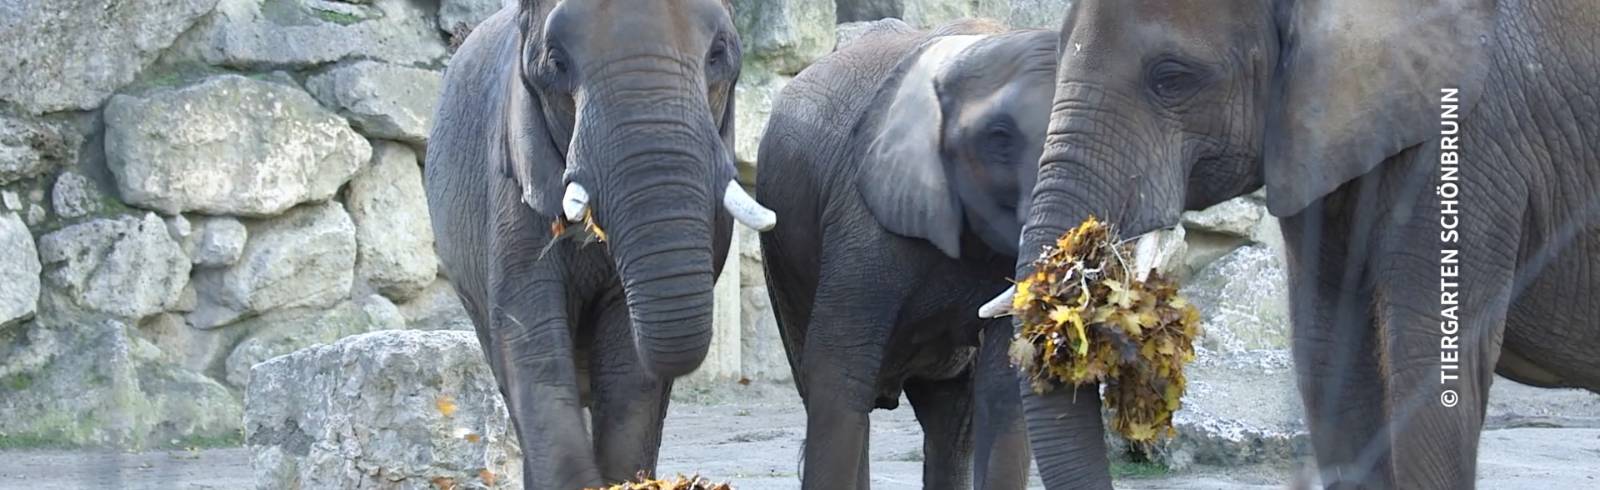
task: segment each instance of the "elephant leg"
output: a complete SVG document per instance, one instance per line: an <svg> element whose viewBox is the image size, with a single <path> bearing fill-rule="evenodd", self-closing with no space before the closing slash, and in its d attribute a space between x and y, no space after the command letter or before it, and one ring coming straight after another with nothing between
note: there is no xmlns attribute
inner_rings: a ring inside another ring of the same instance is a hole
<svg viewBox="0 0 1600 490"><path fill-rule="evenodd" d="M1378 360L1379 344L1370 308L1372 293L1365 279L1364 261L1348 257L1367 257L1366 240L1323 238L1327 236L1352 237L1349 220L1335 212L1324 213L1322 205L1314 205L1304 213L1281 220L1288 256L1288 290L1291 294L1292 346L1297 383L1309 426L1312 445L1322 482L1328 488L1388 488L1388 446L1381 432L1384 419L1383 392ZM1338 200L1328 207L1339 208Z"/></svg>
<svg viewBox="0 0 1600 490"><path fill-rule="evenodd" d="M974 481L978 490L1008 490L1025 488L1031 459L1023 423L1021 394L1015 388L1018 377L1009 362L1008 351L1011 338L1009 321L991 321L984 329L974 374L973 395L975 405L974 430L976 445L974 455Z"/></svg>
<svg viewBox="0 0 1600 490"><path fill-rule="evenodd" d="M923 488L933 490L972 489L972 422L973 418L972 379L970 375L964 374L953 379L936 381L924 380L911 380L905 384L905 393L924 432Z"/></svg>
<svg viewBox="0 0 1600 490"><path fill-rule="evenodd" d="M592 412L596 457L602 475L608 483L627 481L642 471L654 475L672 382L650 375L641 364L635 347L629 314L621 290L612 290L600 303L591 353Z"/></svg>
<svg viewBox="0 0 1600 490"><path fill-rule="evenodd" d="M1477 449L1494 372L1499 357L1514 281L1515 259L1516 239L1504 233L1474 236L1469 232L1463 234L1459 264L1450 275L1442 274L1439 247L1408 247L1387 255L1377 280L1376 307L1383 348L1393 478L1399 489L1473 489L1476 476ZM1420 235L1438 236L1438 224L1429 220L1428 226L1417 226Z"/></svg>
<svg viewBox="0 0 1600 490"><path fill-rule="evenodd" d="M817 334L835 330L856 330L854 337L868 336L864 332L870 330L888 330L887 326L864 325L840 322L831 325L861 327L857 328L828 328L823 324L814 324L809 334L801 371L807 391L805 402L807 421L804 452L803 489L869 489L868 437L870 430L869 412L874 408L876 378L883 349L883 341L869 341L861 344L850 338L819 339ZM817 315L819 320L831 315Z"/></svg>
<svg viewBox="0 0 1600 490"><path fill-rule="evenodd" d="M581 405L568 309L563 260L556 256L536 260L546 232L532 224L542 222L520 203L518 190L506 179L499 179L508 185L496 186L498 202L511 203L497 210L490 244L487 325L477 325L488 361L501 389L523 451L524 489L567 489L597 486L600 481Z"/></svg>
<svg viewBox="0 0 1600 490"><path fill-rule="evenodd" d="M862 266L880 258L884 264L893 259L880 257L887 251L879 244L853 236L825 237L821 276L801 357L801 374L807 414L807 429L804 453L803 488L821 490L866 489L870 480L867 452L870 423L869 416L877 395L877 380L900 301L905 295L910 282L887 282L879 275L884 268ZM861 230L870 225L842 225L829 230Z"/></svg>

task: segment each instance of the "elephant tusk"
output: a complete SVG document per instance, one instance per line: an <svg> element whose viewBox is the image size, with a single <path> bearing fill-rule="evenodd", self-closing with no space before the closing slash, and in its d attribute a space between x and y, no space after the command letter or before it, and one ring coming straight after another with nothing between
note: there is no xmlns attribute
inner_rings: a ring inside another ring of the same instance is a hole
<svg viewBox="0 0 1600 490"><path fill-rule="evenodd" d="M562 210L568 222L577 222L583 218L588 207L589 194L579 183L572 182L567 185L562 201Z"/></svg>
<svg viewBox="0 0 1600 490"><path fill-rule="evenodd" d="M997 296L984 304L978 309L978 316L985 319L998 318L1012 315L1014 312L1012 306L1014 296L1016 292L1016 286L1013 285Z"/></svg>
<svg viewBox="0 0 1600 490"><path fill-rule="evenodd" d="M1164 274L1169 274L1175 266L1181 262L1186 249L1184 227L1180 224L1172 228L1152 231L1138 238L1135 244L1134 255L1134 267L1135 277L1142 281L1147 279L1151 271L1158 271Z"/></svg>
<svg viewBox="0 0 1600 490"><path fill-rule="evenodd" d="M773 211L763 206L743 190L736 180L730 180L725 192L723 202L724 206L737 221L746 226L759 231L767 231L775 226L777 219Z"/></svg>

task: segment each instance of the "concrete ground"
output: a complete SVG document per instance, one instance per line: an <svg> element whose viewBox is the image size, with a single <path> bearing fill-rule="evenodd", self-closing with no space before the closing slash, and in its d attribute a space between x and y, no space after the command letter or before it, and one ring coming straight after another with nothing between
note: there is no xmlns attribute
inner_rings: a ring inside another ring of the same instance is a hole
<svg viewBox="0 0 1600 490"><path fill-rule="evenodd" d="M799 489L798 462L804 431L804 415L792 390L782 386L756 386L711 392L687 389L676 397L666 425L660 468L662 474L697 472L721 480L729 480L739 489ZM44 490L122 488L131 489L232 489L252 487L248 454L245 449L216 449L197 451L156 451L132 454L74 451L0 451L0 489L22 488ZM1543 490L1555 488L1600 488L1600 428L1556 428L1539 423L1511 425L1483 433L1479 462L1480 488ZM1284 488L1295 478L1295 467L1194 467L1178 473L1145 466L1117 465L1117 487L1133 489L1193 489ZM872 421L872 480L874 489L920 489L920 431L908 407L891 412L875 411Z"/></svg>

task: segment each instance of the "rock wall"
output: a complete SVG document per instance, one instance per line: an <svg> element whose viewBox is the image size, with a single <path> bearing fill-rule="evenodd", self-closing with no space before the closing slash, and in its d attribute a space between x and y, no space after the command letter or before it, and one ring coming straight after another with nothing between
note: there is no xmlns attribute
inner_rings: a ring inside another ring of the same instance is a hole
<svg viewBox="0 0 1600 490"><path fill-rule="evenodd" d="M452 43L507 0L89 0L61 2L0 0L0 136L0 445L110 445L134 448L238 443L242 396L256 362L377 329L471 329L437 263L420 178L430 120ZM984 15L1028 26L1054 26L1067 0L734 0L747 59L738 96L737 154L743 180L753 184L757 143L776 94L794 75L864 25L839 23L898 15L923 28L959 16ZM786 382L790 376L767 300L760 255L754 233L741 229L718 293L717 349L694 380L715 384L743 378Z"/></svg>

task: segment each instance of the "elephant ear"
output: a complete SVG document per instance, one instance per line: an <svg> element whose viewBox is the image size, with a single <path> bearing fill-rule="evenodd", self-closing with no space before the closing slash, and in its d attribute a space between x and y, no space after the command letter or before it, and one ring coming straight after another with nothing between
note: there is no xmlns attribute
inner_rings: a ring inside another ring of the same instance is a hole
<svg viewBox="0 0 1600 490"><path fill-rule="evenodd" d="M1264 174L1270 211L1277 216L1291 216L1344 183L1366 173L1391 156L1438 135L1442 88L1459 88L1460 107L1469 107L1481 94L1495 0L1298 0L1279 13L1281 49L1264 146Z"/></svg>
<svg viewBox="0 0 1600 490"><path fill-rule="evenodd" d="M900 64L897 70L899 83L892 76L880 91L876 125L868 125L870 141L864 154L856 186L876 220L889 231L905 236L926 239L951 258L959 257L962 216L960 203L946 173L941 154L942 106L934 83L938 73L963 50L978 40L981 36L965 35L940 37L930 41Z"/></svg>
<svg viewBox="0 0 1600 490"><path fill-rule="evenodd" d="M505 134L503 139L505 158L501 159L508 167L502 170L510 173L521 188L523 202L542 216L560 216L560 201L565 188L562 182L565 158L554 145L544 116L543 105L538 95L528 90L524 84L514 82L506 85L508 93L504 106L505 116Z"/></svg>

